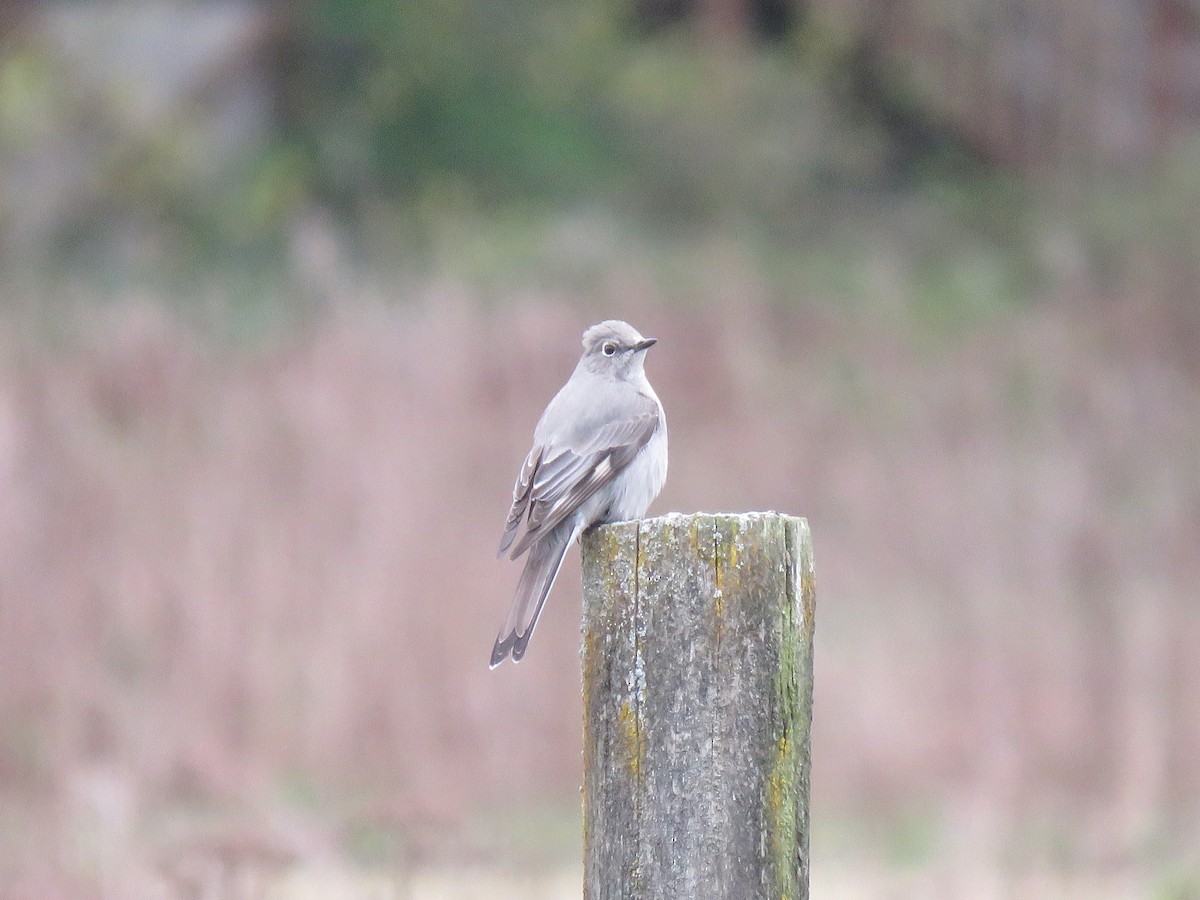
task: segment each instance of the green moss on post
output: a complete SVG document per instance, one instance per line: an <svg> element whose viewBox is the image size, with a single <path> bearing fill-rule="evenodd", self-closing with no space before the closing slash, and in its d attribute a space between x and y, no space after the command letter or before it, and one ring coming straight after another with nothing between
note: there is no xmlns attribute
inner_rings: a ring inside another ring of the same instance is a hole
<svg viewBox="0 0 1200 900"><path fill-rule="evenodd" d="M583 623L585 898L695 898L808 898L808 823L814 591L811 540L806 520L770 513L677 515L605 526L587 533L583 539L584 596Z"/></svg>

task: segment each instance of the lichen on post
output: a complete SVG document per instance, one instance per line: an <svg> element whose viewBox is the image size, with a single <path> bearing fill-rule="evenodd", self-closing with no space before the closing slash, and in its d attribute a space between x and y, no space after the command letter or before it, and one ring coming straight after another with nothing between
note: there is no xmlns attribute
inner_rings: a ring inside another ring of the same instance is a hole
<svg viewBox="0 0 1200 900"><path fill-rule="evenodd" d="M603 526L585 533L583 544L584 607L583 626L585 893L586 898L808 898L808 819L814 594L811 540L806 520L772 513L678 515Z"/></svg>

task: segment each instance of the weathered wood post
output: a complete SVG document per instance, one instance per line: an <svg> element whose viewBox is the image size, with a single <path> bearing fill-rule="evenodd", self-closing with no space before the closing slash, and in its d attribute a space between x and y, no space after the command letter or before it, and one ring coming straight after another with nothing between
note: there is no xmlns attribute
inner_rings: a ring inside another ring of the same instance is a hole
<svg viewBox="0 0 1200 900"><path fill-rule="evenodd" d="M688 900L808 898L810 736L814 591L811 539L806 520L772 513L678 515L605 526L588 532L583 539L584 616L583 623L585 899Z"/></svg>

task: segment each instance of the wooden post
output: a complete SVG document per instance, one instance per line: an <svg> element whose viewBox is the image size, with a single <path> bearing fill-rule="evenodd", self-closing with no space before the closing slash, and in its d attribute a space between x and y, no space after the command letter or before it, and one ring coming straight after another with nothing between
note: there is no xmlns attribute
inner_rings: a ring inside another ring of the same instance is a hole
<svg viewBox="0 0 1200 900"><path fill-rule="evenodd" d="M585 897L589 900L808 898L810 740L814 583L810 534L806 520L772 513L679 515L603 526L586 533L583 540L584 615L583 622Z"/></svg>

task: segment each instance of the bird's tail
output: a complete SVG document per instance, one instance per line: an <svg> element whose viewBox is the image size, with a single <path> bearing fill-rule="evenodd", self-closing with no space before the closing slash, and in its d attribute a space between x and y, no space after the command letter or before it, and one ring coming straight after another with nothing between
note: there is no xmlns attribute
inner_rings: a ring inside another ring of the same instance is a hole
<svg viewBox="0 0 1200 900"><path fill-rule="evenodd" d="M559 571L566 551L576 533L565 523L566 527L557 527L532 545L509 611L501 627L492 652L489 667L495 669L510 653L514 662L521 660L541 613L547 597Z"/></svg>

